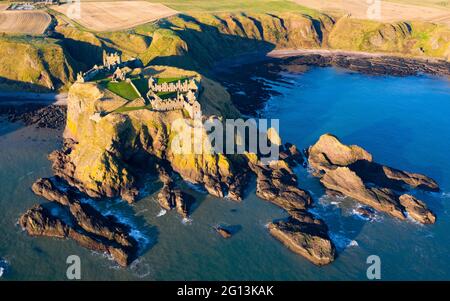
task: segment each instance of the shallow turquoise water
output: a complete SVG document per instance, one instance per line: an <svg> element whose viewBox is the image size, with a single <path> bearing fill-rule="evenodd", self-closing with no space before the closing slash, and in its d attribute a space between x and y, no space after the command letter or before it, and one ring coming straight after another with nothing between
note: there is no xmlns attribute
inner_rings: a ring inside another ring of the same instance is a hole
<svg viewBox="0 0 450 301"><path fill-rule="evenodd" d="M50 165L45 156L52 150L59 147L60 137L58 131L23 128L16 124L0 122L0 257L8 262L8 269L1 279L65 279L67 256L74 254L81 257L82 279L113 280L238 280L242 279L275 280L366 279L366 257L372 254L380 256L382 263L382 280L396 280L450 279L450 212L450 163L448 156L450 145L450 83L443 79L422 76L401 78L391 77L373 77L330 68L314 68L304 74L282 74L288 84L268 83L283 95L271 98L263 115L279 119L282 138L304 148L315 142L322 133L330 132L338 136L346 143L357 144L369 150L377 161L397 168L424 173L436 179L443 189L443 193L417 193L437 214L438 220L435 225L425 226L395 220L381 214L372 222L364 221L351 213L356 204L349 200L322 198L323 190L317 180L309 176L303 168L298 169L300 186L312 192L316 205L312 210L326 221L339 248L339 256L333 264L325 267L316 267L288 250L269 235L264 226L273 219L285 216L282 210L254 196L254 191L250 188L247 199L240 203L211 197L186 187L198 200L190 223L184 223L173 211L158 217L159 209L151 195L131 206L119 201L100 204L103 209L117 213L134 225L138 234L148 240L143 256L129 268L122 269L100 254L94 254L69 241L28 237L15 224L17 219L25 210L41 200L32 194L29 187L36 178L51 175ZM211 227L219 223L240 226L240 231L229 240L223 240ZM149 190L154 191L154 184L149 182Z"/></svg>

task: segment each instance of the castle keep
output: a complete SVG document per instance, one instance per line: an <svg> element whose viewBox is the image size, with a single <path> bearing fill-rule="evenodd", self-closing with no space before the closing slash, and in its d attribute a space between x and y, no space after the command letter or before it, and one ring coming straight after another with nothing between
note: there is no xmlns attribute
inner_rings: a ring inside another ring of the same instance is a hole
<svg viewBox="0 0 450 301"><path fill-rule="evenodd" d="M148 81L149 90L147 96L152 106L152 109L156 111L167 111L181 109L186 110L191 118L200 118L202 115L201 106L197 99L199 94L200 87L198 82L194 79L189 79L179 80L176 82L165 82L158 84L154 77L150 77ZM170 95L166 98L163 98L162 95Z"/></svg>

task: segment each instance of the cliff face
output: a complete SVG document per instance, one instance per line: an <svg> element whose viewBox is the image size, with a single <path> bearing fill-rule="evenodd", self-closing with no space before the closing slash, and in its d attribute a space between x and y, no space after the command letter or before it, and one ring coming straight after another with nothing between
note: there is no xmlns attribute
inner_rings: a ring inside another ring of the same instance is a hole
<svg viewBox="0 0 450 301"><path fill-rule="evenodd" d="M73 62L70 56L67 56L63 47L55 41L50 39L42 39L0 38L0 89L21 89L23 88L34 91L48 91L65 85L74 80L74 72L72 68Z"/></svg>
<svg viewBox="0 0 450 301"><path fill-rule="evenodd" d="M92 116L101 109L120 104L120 100L116 96L108 95L102 91L94 84L86 84L74 84L70 90L67 111L67 124L64 135L67 141L71 141L66 150L57 152L52 155L56 162L66 162L61 166L55 164L55 171L60 175L65 177L69 176L70 182L92 196L120 196L129 201L133 200L136 194L134 188L135 178L134 169L131 165L134 157L144 153L153 157L157 161L167 161L173 170L181 175L185 179L194 183L202 183L209 192L218 196L224 196L234 178L234 162L225 155L207 154L183 154L174 153L171 147L174 137L180 137L180 141L189 137L184 137L185 133L171 124L176 120L182 120L192 127L193 120L183 119L183 112L179 110L163 113L146 110L139 110L120 113L111 112L99 120L93 120ZM238 114L231 104L228 93L217 84L207 79L202 79L203 92L200 100L204 114L212 114L224 111L225 116L232 117ZM178 69L171 68L155 67L161 74L171 74Z"/></svg>

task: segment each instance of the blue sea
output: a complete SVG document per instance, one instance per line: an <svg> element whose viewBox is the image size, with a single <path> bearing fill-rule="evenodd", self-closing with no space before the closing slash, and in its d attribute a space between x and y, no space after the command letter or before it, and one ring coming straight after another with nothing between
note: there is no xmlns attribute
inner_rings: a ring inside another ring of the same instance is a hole
<svg viewBox="0 0 450 301"><path fill-rule="evenodd" d="M258 79L278 93L270 98L261 112L262 117L280 119L281 138L303 149L314 143L321 134L328 132L338 136L344 143L360 145L372 153L376 161L396 168L425 174L435 179L443 190L437 193L416 193L437 215L437 224L425 226L409 221L400 221L379 213L373 221L364 220L353 211L359 205L350 199L326 197L320 183L301 167L295 169L299 177L299 186L310 191L314 199L313 213L325 220L329 227L331 236L338 249L338 256L335 262L325 267L317 267L289 250L269 235L266 226L271 220L287 216L281 209L256 197L253 189L249 189L247 197L240 203L208 196L200 190L187 185L183 187L198 198L190 220L183 220L174 212L162 213L151 193L135 204L129 205L119 200L99 203L102 210L121 216L122 220L133 226L133 233L145 246L139 259L126 269L121 268L103 254L97 254L80 247L71 241L29 237L15 224L20 215L35 203L44 202L30 191L31 184L39 177L51 176L50 164L46 157L53 150L61 146L61 133L56 130L35 129L0 120L0 268L3 280L65 280L67 267L66 260L69 255L78 255L81 259L81 275L83 280L366 280L367 256L376 255L381 258L381 279L386 280L450 280L450 83L448 79L422 75L409 77L371 76L334 68L312 68L302 73L280 73L280 81L272 81L263 77ZM230 239L224 240L212 228L219 224L233 226L239 231ZM152 191L155 183L149 183L147 190Z"/></svg>

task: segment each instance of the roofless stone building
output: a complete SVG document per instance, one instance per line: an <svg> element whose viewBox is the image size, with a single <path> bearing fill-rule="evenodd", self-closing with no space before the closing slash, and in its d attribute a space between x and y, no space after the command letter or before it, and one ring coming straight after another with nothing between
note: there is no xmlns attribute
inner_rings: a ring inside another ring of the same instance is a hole
<svg viewBox="0 0 450 301"><path fill-rule="evenodd" d="M201 118L202 115L201 106L197 99L198 99L200 88L200 84L194 79L185 79L174 82L168 82L158 83L156 79L151 76L148 81L149 90L147 96L152 106L152 109L156 111L168 111L180 109L185 109L191 118ZM165 98L161 95L167 96Z"/></svg>

